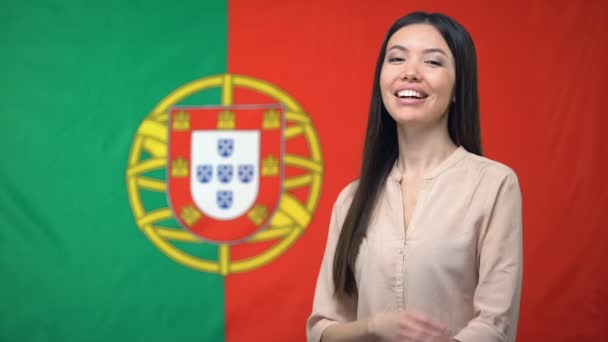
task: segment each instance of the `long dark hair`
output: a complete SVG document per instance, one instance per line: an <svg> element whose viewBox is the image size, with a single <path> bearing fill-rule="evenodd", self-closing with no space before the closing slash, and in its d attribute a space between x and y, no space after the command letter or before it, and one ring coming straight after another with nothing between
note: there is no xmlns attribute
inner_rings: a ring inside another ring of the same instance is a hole
<svg viewBox="0 0 608 342"><path fill-rule="evenodd" d="M355 263L361 243L366 234L368 225L377 201L379 193L398 157L398 148L396 123L386 110L382 100L380 86L380 75L385 56L388 41L394 33L403 27L411 24L424 23L434 26L444 38L454 57L456 74L454 91L455 101L448 109L448 129L450 137L456 145L462 146L471 153L482 155L480 130L477 63L475 47L472 39L464 27L448 16L437 13L414 12L399 19L390 27L384 39L376 65L375 73L359 182L341 230L336 249L333 266L333 278L336 296L353 296L357 294L357 286L354 276Z"/></svg>

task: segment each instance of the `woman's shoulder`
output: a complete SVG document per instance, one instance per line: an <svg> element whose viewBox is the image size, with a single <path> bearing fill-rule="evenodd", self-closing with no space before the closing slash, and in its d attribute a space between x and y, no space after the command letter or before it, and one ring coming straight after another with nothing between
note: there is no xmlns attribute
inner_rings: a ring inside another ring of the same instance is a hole
<svg viewBox="0 0 608 342"><path fill-rule="evenodd" d="M480 156L472 153L468 153L463 164L467 170L465 178L460 178L458 181L463 184L469 184L480 197L488 205L487 208L492 208L495 202L500 198L501 201L505 201L518 204L516 205L521 207L522 195L518 175L512 167L504 163L490 157Z"/></svg>
<svg viewBox="0 0 608 342"><path fill-rule="evenodd" d="M359 182L359 177L358 179L353 180L348 183L342 188L338 194L334 203L334 210L342 211L349 208L352 201L356 192Z"/></svg>
<svg viewBox="0 0 608 342"><path fill-rule="evenodd" d="M510 166L502 162L487 156L481 156L470 152L466 152L463 165L471 173L482 177L488 180L491 180L499 182L502 180L512 179L516 181L518 177L516 171Z"/></svg>

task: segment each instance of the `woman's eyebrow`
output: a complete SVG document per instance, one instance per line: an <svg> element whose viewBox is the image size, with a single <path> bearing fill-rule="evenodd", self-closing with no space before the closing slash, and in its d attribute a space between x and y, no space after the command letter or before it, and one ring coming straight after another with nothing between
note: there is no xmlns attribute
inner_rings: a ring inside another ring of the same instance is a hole
<svg viewBox="0 0 608 342"><path fill-rule="evenodd" d="M442 49L438 48L428 48L423 50L424 55L425 54L432 53L439 53L444 55L448 57L447 53ZM402 45L396 44L390 47L387 51L387 52L393 50L399 50L404 52L408 52L410 50Z"/></svg>

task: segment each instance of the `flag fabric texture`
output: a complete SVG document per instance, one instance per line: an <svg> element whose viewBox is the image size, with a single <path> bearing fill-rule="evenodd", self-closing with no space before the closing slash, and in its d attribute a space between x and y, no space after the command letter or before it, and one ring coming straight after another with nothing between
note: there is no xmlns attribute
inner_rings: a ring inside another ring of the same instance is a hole
<svg viewBox="0 0 608 342"><path fill-rule="evenodd" d="M603 136L608 128L604 107L608 21L606 2L533 1L489 2L479 1L351 1L329 0L287 1L265 0L148 1L6 0L0 6L0 253L0 341L305 341L305 325L326 240L330 212L339 190L358 176L375 63L384 34L395 18L416 10L445 12L463 24L475 40L479 62L482 134L485 155L511 166L518 173L523 197L524 241L524 278L518 341L595 341L608 339L607 241L608 183L603 180L608 171L608 148Z"/></svg>

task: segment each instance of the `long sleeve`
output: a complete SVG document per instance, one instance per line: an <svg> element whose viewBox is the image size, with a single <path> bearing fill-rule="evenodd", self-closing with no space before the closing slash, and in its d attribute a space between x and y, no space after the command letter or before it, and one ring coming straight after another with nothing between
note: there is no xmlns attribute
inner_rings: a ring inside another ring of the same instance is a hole
<svg viewBox="0 0 608 342"><path fill-rule="evenodd" d="M506 176L502 177L498 190L494 191L489 200L489 215L480 233L478 249L478 284L476 288L473 301L475 316L464 328L457 333L454 339L463 342L508 342L515 341L516 336L521 292L523 248L522 243L522 203L521 194L516 174L510 169Z"/></svg>
<svg viewBox="0 0 608 342"><path fill-rule="evenodd" d="M343 191L338 198L332 212L326 246L317 281L314 297L312 312L307 321L306 329L307 341L319 342L325 329L330 325L342 322L352 321L356 319L356 300L338 300L334 295L334 286L332 273L335 250L343 220L344 208L349 208L344 206L344 196L346 191Z"/></svg>

